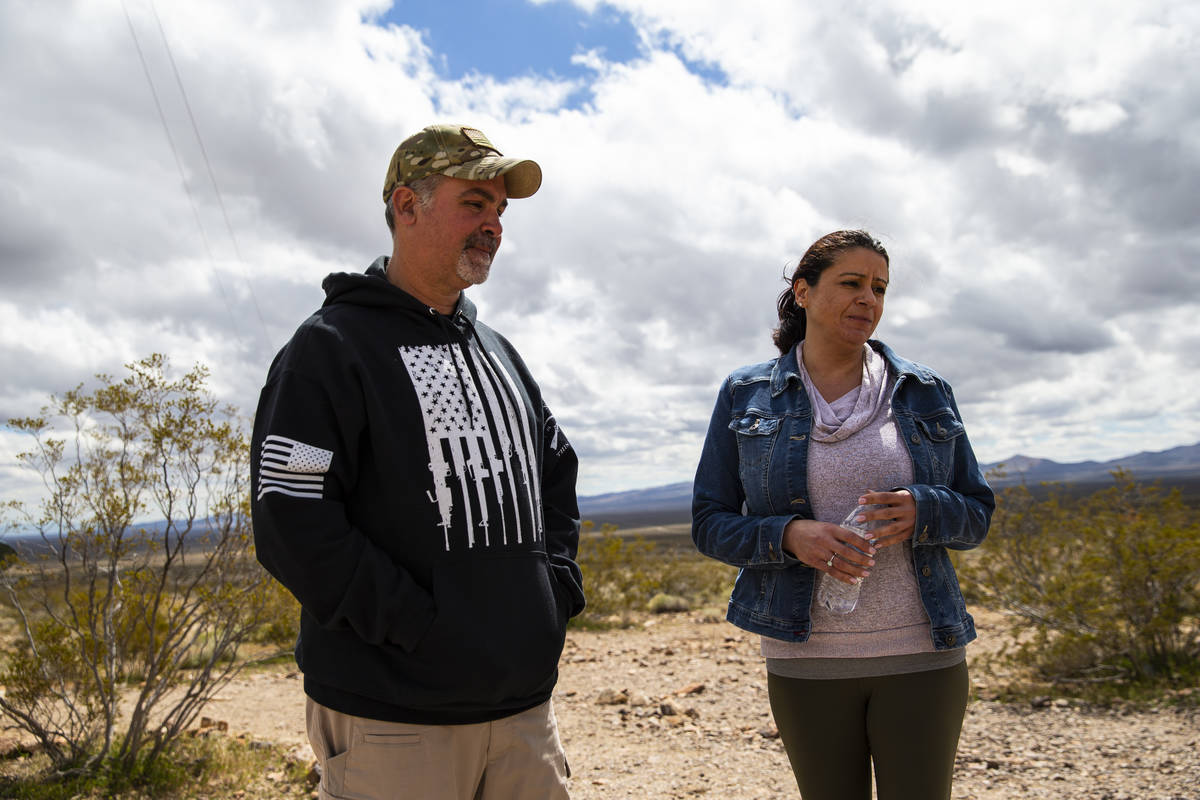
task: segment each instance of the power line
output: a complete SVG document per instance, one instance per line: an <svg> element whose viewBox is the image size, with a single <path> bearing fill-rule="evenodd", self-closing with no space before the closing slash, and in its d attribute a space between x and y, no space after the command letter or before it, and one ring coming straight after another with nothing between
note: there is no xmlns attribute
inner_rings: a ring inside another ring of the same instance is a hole
<svg viewBox="0 0 1200 800"><path fill-rule="evenodd" d="M247 290L265 340L270 341L267 336L266 325L251 284L245 277L244 262L236 236L224 203L222 195L196 120L194 115L175 60L153 0L150 5L182 99L195 136L230 239L232 243L238 264L242 268Z"/></svg>
<svg viewBox="0 0 1200 800"><path fill-rule="evenodd" d="M146 79L165 135L180 175L182 184L189 201L197 227L222 299L236 334L240 337L237 320L216 266L208 239L204 230L197 205L188 185L186 172L168 125L165 114L149 70L146 60L124 0L122 0L122 7L133 42Z"/></svg>

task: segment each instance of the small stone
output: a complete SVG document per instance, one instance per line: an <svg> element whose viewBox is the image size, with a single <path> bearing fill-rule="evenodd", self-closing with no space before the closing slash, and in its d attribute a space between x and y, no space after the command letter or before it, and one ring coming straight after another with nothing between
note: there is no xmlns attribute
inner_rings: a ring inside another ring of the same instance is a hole
<svg viewBox="0 0 1200 800"><path fill-rule="evenodd" d="M624 704L629 701L629 695L627 690L623 689L619 691L610 688L601 691L596 700L596 704L601 705L613 705Z"/></svg>

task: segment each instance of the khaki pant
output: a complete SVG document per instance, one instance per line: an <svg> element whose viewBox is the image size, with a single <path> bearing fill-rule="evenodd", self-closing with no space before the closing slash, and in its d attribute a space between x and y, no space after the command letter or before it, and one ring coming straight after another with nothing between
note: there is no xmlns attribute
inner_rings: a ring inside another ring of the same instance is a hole
<svg viewBox="0 0 1200 800"><path fill-rule="evenodd" d="M488 723L453 725L420 725L379 721L342 714L308 699L306 709L308 738L321 766L320 800L328 800L552 800L566 800L569 771L559 737L554 711L550 701L524 712Z"/></svg>

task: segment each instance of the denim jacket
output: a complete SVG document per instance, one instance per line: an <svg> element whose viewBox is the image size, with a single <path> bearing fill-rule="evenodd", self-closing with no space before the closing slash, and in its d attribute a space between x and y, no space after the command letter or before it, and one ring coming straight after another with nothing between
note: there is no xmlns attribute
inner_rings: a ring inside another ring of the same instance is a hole
<svg viewBox="0 0 1200 800"><path fill-rule="evenodd" d="M701 553L740 568L729 603L727 620L746 630L786 641L806 641L811 633L810 607L818 572L782 550L783 530L792 519L813 519L807 486L808 444L814 415L798 371L796 347L782 357L736 370L724 381L713 413L694 483L692 537ZM949 385L929 368L901 358L883 343L872 340L869 345L882 354L896 383L890 401L898 427L912 459L914 483L902 487L914 496L917 512L912 545L913 565L923 604L931 621L931 638L937 651L960 647L977 637L946 549L966 550L978 546L986 536L995 501L970 445Z"/></svg>

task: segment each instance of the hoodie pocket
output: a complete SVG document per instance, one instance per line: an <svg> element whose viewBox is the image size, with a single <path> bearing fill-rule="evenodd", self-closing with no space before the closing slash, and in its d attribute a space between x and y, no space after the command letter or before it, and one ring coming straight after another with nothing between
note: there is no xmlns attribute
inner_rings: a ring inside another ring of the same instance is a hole
<svg viewBox="0 0 1200 800"><path fill-rule="evenodd" d="M565 636L566 613L555 591L546 556L538 552L525 552L460 561L443 562L435 566L433 586L438 615L414 654L424 669L427 686L436 694L442 694L469 705L500 704L537 695L552 689Z"/></svg>

